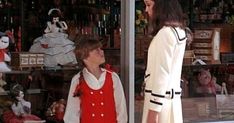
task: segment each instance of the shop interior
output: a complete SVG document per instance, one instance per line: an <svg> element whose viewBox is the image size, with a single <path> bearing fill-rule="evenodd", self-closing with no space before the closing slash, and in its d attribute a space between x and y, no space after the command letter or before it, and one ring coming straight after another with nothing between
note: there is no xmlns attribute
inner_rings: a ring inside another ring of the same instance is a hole
<svg viewBox="0 0 234 123"><path fill-rule="evenodd" d="M26 100L30 101L32 105L32 114L36 115L42 119L42 122L55 123L63 123L63 120L55 116L55 107L60 104L65 106L69 88L72 77L80 71L79 67L75 64L68 64L44 65L46 54L39 52L32 52L31 48L35 43L37 39L45 35L46 23L49 19L48 12L51 8L58 8L61 12L61 20L67 23L68 29L62 33L67 35L66 40L72 41L73 47L83 38L91 37L101 39L106 59L106 63L112 64L112 69L120 75L123 75L121 68L121 51L123 47L121 36L125 33L121 25L123 18L121 0L29 0L0 0L0 31L9 34L10 40L7 50L7 54L11 57L10 61L5 62L11 70L7 72L3 72L0 80L0 122L3 122L3 115L4 111L8 110L12 103L12 99L8 92L12 85L18 83L24 88ZM234 121L234 106L232 102L234 101L234 4L234 0L179 0L182 6L185 16L185 22L192 31L194 40L190 45L186 46L181 79L182 95L183 115L185 123L196 122ZM135 0L135 5L134 32L134 49L134 82L127 83L134 83L134 112L128 111L133 114L135 123L140 123L141 119L144 94L144 75L147 58L147 49L153 37L149 33L149 28L146 15L144 12L144 2L141 0ZM214 83L214 87L207 84L207 81ZM130 87L125 87L126 93ZM122 86L127 86L124 82Z"/></svg>

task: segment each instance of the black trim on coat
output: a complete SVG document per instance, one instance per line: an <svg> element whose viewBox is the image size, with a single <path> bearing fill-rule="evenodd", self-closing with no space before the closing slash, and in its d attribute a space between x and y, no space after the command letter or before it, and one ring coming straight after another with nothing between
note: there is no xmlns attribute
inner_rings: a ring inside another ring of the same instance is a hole
<svg viewBox="0 0 234 123"><path fill-rule="evenodd" d="M156 97L165 98L165 95L162 95L151 93L151 95Z"/></svg>
<svg viewBox="0 0 234 123"><path fill-rule="evenodd" d="M146 78L150 76L150 74L148 74L143 77Z"/></svg>
<svg viewBox="0 0 234 123"><path fill-rule="evenodd" d="M187 37L186 35L184 38L180 38L178 33L176 29L174 28L176 27L171 27L174 29L179 40L180 41L182 41L186 39Z"/></svg>
<svg viewBox="0 0 234 123"><path fill-rule="evenodd" d="M150 101L150 102L158 105L163 105L163 103L158 102L151 100Z"/></svg>
<svg viewBox="0 0 234 123"><path fill-rule="evenodd" d="M145 92L148 93L152 93L152 90L146 90L145 88Z"/></svg>

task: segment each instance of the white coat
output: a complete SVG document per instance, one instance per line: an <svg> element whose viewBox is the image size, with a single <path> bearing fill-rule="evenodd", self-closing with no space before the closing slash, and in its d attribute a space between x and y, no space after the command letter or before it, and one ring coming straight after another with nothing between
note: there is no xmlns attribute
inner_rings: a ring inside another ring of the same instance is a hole
<svg viewBox="0 0 234 123"><path fill-rule="evenodd" d="M154 37L149 47L148 51L147 68L145 74L145 96L142 123L146 123L148 111L151 110L159 112L159 123L183 123L182 110L180 94L181 93L180 80L181 76L182 64L185 48L186 42L186 35L184 30L178 27L175 28L171 27L165 26L160 29L158 33Z"/></svg>

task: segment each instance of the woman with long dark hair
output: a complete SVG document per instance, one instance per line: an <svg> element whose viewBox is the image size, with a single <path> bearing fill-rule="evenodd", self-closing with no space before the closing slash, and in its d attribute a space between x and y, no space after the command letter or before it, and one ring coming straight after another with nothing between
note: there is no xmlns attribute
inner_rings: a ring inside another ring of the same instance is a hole
<svg viewBox="0 0 234 123"><path fill-rule="evenodd" d="M181 96L180 78L181 78L182 63L186 45L187 39L186 28L184 24L184 15L181 8L180 3L176 0L144 0L146 7L145 11L147 12L151 26L151 34L154 36L152 40L148 49L147 68L145 74L145 94L144 109L143 114L142 123L183 123L182 111L181 100L180 96Z"/></svg>

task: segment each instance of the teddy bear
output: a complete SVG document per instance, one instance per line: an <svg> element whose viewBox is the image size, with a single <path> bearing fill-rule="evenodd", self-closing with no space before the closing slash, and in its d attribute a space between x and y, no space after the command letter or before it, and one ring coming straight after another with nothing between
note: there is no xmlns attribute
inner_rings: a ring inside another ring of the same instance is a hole
<svg viewBox="0 0 234 123"><path fill-rule="evenodd" d="M6 49L9 45L9 38L5 33L1 32L0 33L0 72L8 72L12 70L9 68L5 62L10 62L11 60L11 59L7 53L6 54Z"/></svg>

